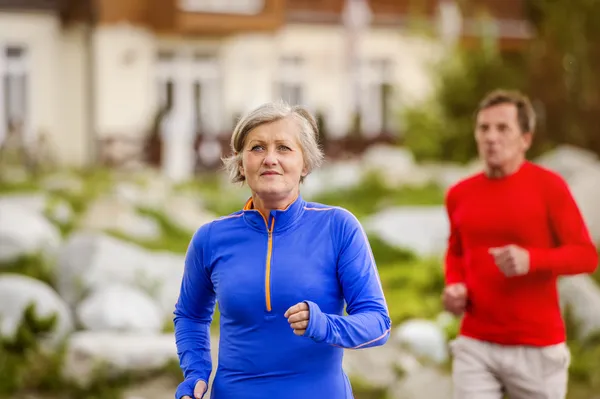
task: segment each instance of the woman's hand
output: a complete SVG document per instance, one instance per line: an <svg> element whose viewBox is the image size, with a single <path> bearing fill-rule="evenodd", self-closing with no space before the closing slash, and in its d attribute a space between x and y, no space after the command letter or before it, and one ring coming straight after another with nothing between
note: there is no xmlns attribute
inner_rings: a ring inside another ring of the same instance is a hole
<svg viewBox="0 0 600 399"><path fill-rule="evenodd" d="M192 398L189 396L183 396L182 399L197 399L201 399L207 390L207 385L205 381L201 380L199 380L196 384L194 391L194 398Z"/></svg>
<svg viewBox="0 0 600 399"><path fill-rule="evenodd" d="M287 318L291 328L293 329L294 334L300 336L304 335L308 326L310 316L309 307L306 302L301 302L287 309L284 315Z"/></svg>

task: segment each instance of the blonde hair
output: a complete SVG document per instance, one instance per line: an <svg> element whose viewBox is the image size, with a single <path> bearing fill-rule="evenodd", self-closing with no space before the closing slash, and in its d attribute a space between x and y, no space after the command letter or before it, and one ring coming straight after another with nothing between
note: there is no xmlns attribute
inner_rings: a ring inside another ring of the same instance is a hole
<svg viewBox="0 0 600 399"><path fill-rule="evenodd" d="M301 106L291 106L283 101L278 102L272 102L261 105L244 116L237 122L232 135L230 143L232 153L231 157L223 158L224 168L230 176L230 180L234 183L245 181L245 177L240 173L240 166L242 162L242 153L247 136L252 130L261 125L271 123L285 118L292 117L298 124L300 133L299 136L299 141L302 151L306 168L309 173L321 165L324 157L324 155L318 143L319 130L316 120L310 113L310 112ZM302 176L300 182L304 180Z"/></svg>

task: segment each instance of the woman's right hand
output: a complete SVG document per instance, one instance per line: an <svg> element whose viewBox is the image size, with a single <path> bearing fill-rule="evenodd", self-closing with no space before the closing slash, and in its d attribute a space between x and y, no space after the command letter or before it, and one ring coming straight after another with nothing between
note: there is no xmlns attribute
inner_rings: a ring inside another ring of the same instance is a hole
<svg viewBox="0 0 600 399"><path fill-rule="evenodd" d="M194 390L194 398L192 398L189 396L183 396L182 399L197 399L201 399L207 390L207 385L205 381L201 380L197 382L197 383Z"/></svg>

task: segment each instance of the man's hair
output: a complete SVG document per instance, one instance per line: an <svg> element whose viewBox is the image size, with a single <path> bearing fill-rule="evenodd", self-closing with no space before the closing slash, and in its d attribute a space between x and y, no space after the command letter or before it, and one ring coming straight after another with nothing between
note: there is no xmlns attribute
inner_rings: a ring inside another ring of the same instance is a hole
<svg viewBox="0 0 600 399"><path fill-rule="evenodd" d="M518 123L522 133L535 133L536 117L534 109L528 97L520 92L500 89L497 89L487 94L480 102L476 114L483 110L497 105L506 104L512 104L516 107Z"/></svg>

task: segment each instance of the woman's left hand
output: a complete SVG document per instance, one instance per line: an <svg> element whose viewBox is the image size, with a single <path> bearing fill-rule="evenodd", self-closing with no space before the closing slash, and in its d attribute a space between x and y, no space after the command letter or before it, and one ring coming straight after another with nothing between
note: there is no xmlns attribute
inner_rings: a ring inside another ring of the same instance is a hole
<svg viewBox="0 0 600 399"><path fill-rule="evenodd" d="M287 309L284 315L287 318L291 328L292 328L295 335L301 336L305 333L308 326L310 316L309 307L306 302L301 302Z"/></svg>

